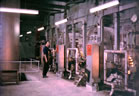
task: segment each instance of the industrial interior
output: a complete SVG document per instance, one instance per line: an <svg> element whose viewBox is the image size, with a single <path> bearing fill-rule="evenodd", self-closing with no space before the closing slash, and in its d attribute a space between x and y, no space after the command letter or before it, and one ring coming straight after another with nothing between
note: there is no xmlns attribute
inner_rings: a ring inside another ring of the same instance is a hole
<svg viewBox="0 0 139 96"><path fill-rule="evenodd" d="M139 24L139 0L0 0L0 96L72 96L139 96ZM49 40L50 44L51 56L51 62L48 74L48 78L42 78L42 72L44 63L43 60L43 49L47 40Z"/></svg>

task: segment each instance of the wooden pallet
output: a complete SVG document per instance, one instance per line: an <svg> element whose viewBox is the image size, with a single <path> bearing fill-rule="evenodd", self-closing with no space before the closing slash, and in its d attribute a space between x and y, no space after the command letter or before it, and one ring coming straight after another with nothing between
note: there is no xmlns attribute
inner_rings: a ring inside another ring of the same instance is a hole
<svg viewBox="0 0 139 96"><path fill-rule="evenodd" d="M11 83L9 84L14 83L18 84L19 82L19 75L18 70L2 70L0 73L0 80L2 85L5 84Z"/></svg>

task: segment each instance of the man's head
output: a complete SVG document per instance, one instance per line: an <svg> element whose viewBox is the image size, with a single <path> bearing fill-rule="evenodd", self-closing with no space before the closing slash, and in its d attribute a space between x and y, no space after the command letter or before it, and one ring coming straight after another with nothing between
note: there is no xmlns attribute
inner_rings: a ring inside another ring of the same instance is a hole
<svg viewBox="0 0 139 96"><path fill-rule="evenodd" d="M50 45L49 41L46 41L45 46L49 47Z"/></svg>

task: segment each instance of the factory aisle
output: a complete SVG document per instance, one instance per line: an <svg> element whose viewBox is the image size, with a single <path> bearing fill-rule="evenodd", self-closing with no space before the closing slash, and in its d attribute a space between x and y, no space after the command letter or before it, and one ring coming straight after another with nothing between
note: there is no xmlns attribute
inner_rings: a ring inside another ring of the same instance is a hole
<svg viewBox="0 0 139 96"><path fill-rule="evenodd" d="M26 76L28 79L28 81L21 81L19 85L10 85L0 86L0 90L1 90L0 96L109 96L105 94L107 93L101 92L96 92L91 90L93 89L89 86L85 87L76 87L72 81L66 80L63 79L59 77L55 74L49 72L48 76L50 77L46 78L42 78L40 74L42 73L33 74L29 73L31 74L26 74Z"/></svg>

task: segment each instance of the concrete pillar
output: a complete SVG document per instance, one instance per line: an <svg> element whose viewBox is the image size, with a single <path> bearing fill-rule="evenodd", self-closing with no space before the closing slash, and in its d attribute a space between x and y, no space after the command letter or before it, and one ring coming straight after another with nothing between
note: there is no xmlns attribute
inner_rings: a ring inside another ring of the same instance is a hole
<svg viewBox="0 0 139 96"><path fill-rule="evenodd" d="M119 14L118 13L114 13L114 50L118 50L119 48L120 38L120 36L119 33L120 35L119 30Z"/></svg>
<svg viewBox="0 0 139 96"><path fill-rule="evenodd" d="M8 13L0 12L0 61L12 61L19 60L19 41L20 25L20 14L12 13ZM20 0L1 0L1 5L0 5L1 7L18 8L20 7ZM0 66L3 70L10 69L8 68L12 69L18 66L13 66L12 63L8 63L8 65L5 64L1 65Z"/></svg>
<svg viewBox="0 0 139 96"><path fill-rule="evenodd" d="M56 45L59 45L59 37L58 32L59 28L57 27L55 28L56 36Z"/></svg>
<svg viewBox="0 0 139 96"><path fill-rule="evenodd" d="M120 25L119 22L119 13L114 13L114 50L119 50L120 44L120 33L119 28L120 30L119 25ZM116 60L118 59L116 53L114 56L114 62L118 61Z"/></svg>
<svg viewBox="0 0 139 96"><path fill-rule="evenodd" d="M86 56L86 38L87 30L87 26L86 22L84 22L83 27L83 51L85 58Z"/></svg>
<svg viewBox="0 0 139 96"><path fill-rule="evenodd" d="M72 27L72 48L75 48L75 27L73 22Z"/></svg>

